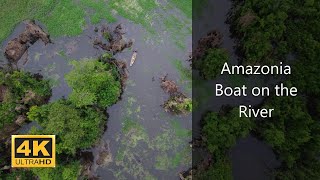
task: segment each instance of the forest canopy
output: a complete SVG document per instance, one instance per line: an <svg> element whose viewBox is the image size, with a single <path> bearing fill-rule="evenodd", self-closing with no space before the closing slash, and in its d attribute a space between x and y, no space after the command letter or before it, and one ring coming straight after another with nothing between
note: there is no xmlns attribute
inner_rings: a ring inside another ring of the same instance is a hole
<svg viewBox="0 0 320 180"><path fill-rule="evenodd" d="M119 75L116 70L115 66L110 63L105 63L95 60L85 59L80 61L72 61L73 69L70 73L65 76L67 82L69 86L73 89L71 94L69 96L70 101L78 107L81 107L91 105L97 105L100 107L107 107L113 104L117 101L120 96L121 90L121 85L119 79Z"/></svg>

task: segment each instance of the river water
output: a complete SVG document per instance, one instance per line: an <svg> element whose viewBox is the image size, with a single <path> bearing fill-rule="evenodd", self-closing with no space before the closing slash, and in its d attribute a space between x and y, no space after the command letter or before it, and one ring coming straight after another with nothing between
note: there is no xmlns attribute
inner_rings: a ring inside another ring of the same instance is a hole
<svg viewBox="0 0 320 180"><path fill-rule="evenodd" d="M193 126L191 115L172 115L164 111L161 106L168 97L160 87L159 78L168 73L168 78L177 82L182 92L191 98L191 91L188 83L174 65L175 60L181 61L183 66L188 67L186 60L191 50L191 34L185 34L181 42L187 46L183 49L178 48L176 43L171 40L174 33L158 29L157 35L149 35L142 26L133 23L118 16L118 23L123 23L127 31L126 37L135 39L133 48L120 53L116 57L129 63L133 50L138 50L138 55L135 64L128 68L129 76L124 91L120 101L108 109L109 118L107 124L107 129L102 136L102 140L109 143L112 156L112 161L101 166L95 165L96 173L102 179L178 179L178 173L191 167L191 149L188 143L191 139L191 128L195 134L199 133L199 121L202 113L209 110L218 111L223 104L227 104L235 106L241 104L259 104L264 99L254 98L218 98L213 96L214 86L216 82L231 84L235 81L250 81L242 78L234 79L224 76L220 77L213 81L200 85L204 91L206 102L193 115ZM76 37L65 37L53 38L54 44L45 45L39 41L29 48L28 53L23 56L19 63L19 68L35 73L39 73L52 80L53 94L50 101L54 101L63 97L67 97L71 90L64 80L64 75L72 69L68 62L73 59L78 60L85 58L96 58L104 52L92 47L92 38L99 36L93 29L106 22L96 25L87 25L82 34ZM275 166L275 156L270 147L253 137L249 136L238 141L236 146L230 152L232 163L234 180L264 179L268 179L268 169ZM237 64L234 46L236 42L230 37L229 26L225 22L232 3L228 0L210 0L204 9L201 18L209 17L206 21L197 21L199 33L194 33L193 40L198 39L212 29L217 29L224 35L222 47L229 51L231 64ZM2 52L7 42L17 36L26 26L20 22L8 38L1 45ZM94 148L90 150L97 156L99 148ZM1 54L2 64L5 60ZM129 132L123 129L129 127Z"/></svg>
<svg viewBox="0 0 320 180"><path fill-rule="evenodd" d="M94 164L95 174L102 179L178 179L178 173L191 167L191 149L188 144L191 139L192 118L190 114L177 116L165 112L161 105L170 97L160 87L160 78L167 74L169 79L177 82L181 91L191 98L190 82L186 82L174 64L178 61L186 68L190 67L186 60L191 50L191 32L180 40L187 48L179 48L175 42L171 40L173 35L170 31L157 30L156 36L149 34L144 28L118 16L118 22L110 26L114 26L121 22L126 28L126 38L133 38L135 42L132 49L128 49L116 55L117 59L125 60L129 64L133 50L138 50L138 56L133 66L128 68L129 76L122 96L118 103L107 109L109 116L107 124L107 129L103 135L101 141L108 142L112 156L112 162L101 165ZM103 22L94 26L88 22L82 34L76 37L66 37L52 38L54 43L46 46L40 40L31 46L18 63L19 68L34 73L39 73L50 79L53 87L52 92L51 102L67 96L71 91L63 78L71 69L69 60L80 60L86 58L98 58L104 51L93 48L92 42L94 37L100 34L94 32L94 28L107 23ZM25 29L25 22L18 24L12 33L1 45L2 51L9 40L13 39ZM97 148L91 148L96 161L99 149L97 144ZM1 55L2 64L6 63L5 58ZM125 131L124 127L129 128L129 132ZM191 24L187 24L187 28L191 28Z"/></svg>

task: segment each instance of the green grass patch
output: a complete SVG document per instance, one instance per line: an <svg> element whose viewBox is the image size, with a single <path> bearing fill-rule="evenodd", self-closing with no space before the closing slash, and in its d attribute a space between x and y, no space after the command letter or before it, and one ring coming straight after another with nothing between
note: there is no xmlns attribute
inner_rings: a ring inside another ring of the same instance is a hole
<svg viewBox="0 0 320 180"><path fill-rule="evenodd" d="M169 2L173 4L174 5L184 13L188 18L192 18L192 0L170 0Z"/></svg>
<svg viewBox="0 0 320 180"><path fill-rule="evenodd" d="M82 31L85 24L85 14L83 10L79 7L71 0L56 1L52 0L21 0L17 1L5 0L0 1L0 20L2 24L0 27L0 41L3 41L11 32L14 27L19 23L24 20L29 19L35 19L41 21L47 28L51 36L70 35L79 35Z"/></svg>
<svg viewBox="0 0 320 180"><path fill-rule="evenodd" d="M94 0L96 1L88 0L81 0L80 3L80 4L84 9L88 9L89 10L89 16L92 24L96 24L100 22L101 22L102 19L106 19L109 22L115 22L116 20L116 19L112 14L111 7L110 9L109 3L107 3L103 0ZM93 13L91 12L90 11L93 11Z"/></svg>
<svg viewBox="0 0 320 180"><path fill-rule="evenodd" d="M135 23L136 24L140 24L149 32L153 34L155 33L155 29L152 27L153 17L154 15L152 11L156 9L158 6L156 1L154 0L110 0L109 4L112 9L117 11L118 14L123 17Z"/></svg>
<svg viewBox="0 0 320 180"><path fill-rule="evenodd" d="M46 16L47 13L51 11L52 7L54 7L54 0L21 0L17 1L7 0L1 0L0 3L0 20L1 24L0 29L0 41L2 41L10 34L12 30L17 24L26 19L31 19L37 17Z"/></svg>
<svg viewBox="0 0 320 180"><path fill-rule="evenodd" d="M79 3L74 0L62 0L58 1L52 0L21 0L17 1L5 0L0 1L0 21L2 24L0 27L0 41L3 41L11 32L14 27L19 23L24 20L29 19L33 19L38 20L46 26L50 35L53 36L61 36L65 35L72 36L78 35L82 33L85 26L85 18L88 14L93 24L99 23L102 19L106 19L109 22L115 22L117 18L113 17L111 9L105 1L101 0L92 1L90 0L81 0ZM87 9L88 13L86 15Z"/></svg>
<svg viewBox="0 0 320 180"><path fill-rule="evenodd" d="M70 0L62 0L64 1L55 2L55 4L51 12L46 14L45 16L35 16L35 18L39 20L46 25L50 35L55 36L67 35L71 35L72 36L81 34L83 30L83 28L85 24L85 14L83 10L72 1Z"/></svg>

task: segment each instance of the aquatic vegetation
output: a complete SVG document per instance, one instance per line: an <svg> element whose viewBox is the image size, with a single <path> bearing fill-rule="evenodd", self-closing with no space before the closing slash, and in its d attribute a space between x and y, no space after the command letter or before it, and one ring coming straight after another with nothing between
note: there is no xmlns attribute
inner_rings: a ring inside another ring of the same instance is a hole
<svg viewBox="0 0 320 180"><path fill-rule="evenodd" d="M178 121L174 120L170 120L169 127L163 128L162 132L152 139L148 135L142 125L137 120L133 120L129 118L125 118L123 124L121 134L118 141L120 141L121 145L117 151L116 160L116 165L122 167L120 171L122 172L117 171L113 172L116 177L121 179L126 174L130 174L131 176L138 177L145 179L151 175L145 167L141 165L141 161L148 164L153 164L156 169L161 170L166 170L174 168L182 164L186 165L187 164L191 163L191 150L185 139L191 139L191 131L184 129ZM159 152L161 155L161 159L159 155L154 159L148 156L152 154L146 153L152 151ZM151 179L155 179L155 177L150 176ZM146 162L149 158L150 160Z"/></svg>
<svg viewBox="0 0 320 180"><path fill-rule="evenodd" d="M144 179L148 178L155 179L145 168L141 163L141 159L145 156L145 152L139 152L142 150L137 145L142 142L149 144L149 138L143 126L134 120L130 119L131 118L126 118L123 123L120 140L121 144L118 150L115 160L117 166L121 166L122 170L118 170L113 174L119 179L123 179L123 174L129 174L135 178Z"/></svg>
<svg viewBox="0 0 320 180"><path fill-rule="evenodd" d="M102 57L104 59L111 59L113 56L111 53L107 52L103 54Z"/></svg>
<svg viewBox="0 0 320 180"><path fill-rule="evenodd" d="M169 0L170 3L174 4L174 6L181 10L188 18L192 18L192 0L182 0L184 1L178 0Z"/></svg>
<svg viewBox="0 0 320 180"><path fill-rule="evenodd" d="M54 63L50 64L48 66L44 67L44 71L43 73L44 77L46 77L49 81L51 89L52 88L58 86L60 77L59 74L53 74L53 73L56 69L56 64Z"/></svg>
<svg viewBox="0 0 320 180"><path fill-rule="evenodd" d="M18 114L15 110L16 104L14 103L3 103L3 101L0 105L0 116L2 117L0 121L0 127L1 129L7 125L13 123L16 118L18 115Z"/></svg>
<svg viewBox="0 0 320 180"><path fill-rule="evenodd" d="M191 140L192 135L192 131L184 128L181 126L181 122L180 124L179 121L172 119L171 121L170 119L170 124L176 136L180 138L190 138Z"/></svg>
<svg viewBox="0 0 320 180"><path fill-rule="evenodd" d="M22 21L26 19L31 19L35 16L44 16L51 8L54 2L53 0L44 1L40 0L24 0L13 2L10 0L4 0L0 2L1 13L0 11L0 21L2 22L2 26L0 28L0 42L2 42L10 33L14 27L16 25Z"/></svg>
<svg viewBox="0 0 320 180"><path fill-rule="evenodd" d="M175 60L172 60L172 63L178 71L179 71L180 75L182 81L191 83L192 79L192 70L188 68L183 65L182 61L177 59L173 59Z"/></svg>
<svg viewBox="0 0 320 180"><path fill-rule="evenodd" d="M167 111L178 114L184 114L190 112L192 112L192 99L190 98L185 97L183 94L179 94L177 95L171 96L170 99L165 102L163 106L165 109Z"/></svg>
<svg viewBox="0 0 320 180"><path fill-rule="evenodd" d="M191 24L189 23L184 23L181 18L182 17L178 18L177 15L170 14L172 15L168 15L160 16L164 19L162 20L166 31L168 31L171 35L171 37L173 41L179 49L184 50L186 49L185 35L191 33L188 28L189 26L185 24Z"/></svg>
<svg viewBox="0 0 320 180"><path fill-rule="evenodd" d="M68 57L65 51L61 50L55 53L56 54L62 57L67 60L68 60Z"/></svg>
<svg viewBox="0 0 320 180"><path fill-rule="evenodd" d="M65 76L65 78L68 84L73 90L69 97L71 102L72 102L78 107L92 105L96 104L101 107L107 107L113 104L117 101L120 96L121 90L121 86L119 78L118 79L119 75L115 69L114 65L107 63L100 62L96 60L85 59L81 61L72 61L73 69L70 73Z"/></svg>
<svg viewBox="0 0 320 180"><path fill-rule="evenodd" d="M142 126L133 120L132 120L128 118L123 122L123 125L122 132L125 137L122 141L123 144L126 144L126 146L135 147L137 146L138 142L143 141L147 143L148 143L149 140L146 132L143 126Z"/></svg>
<svg viewBox="0 0 320 180"><path fill-rule="evenodd" d="M66 0L57 2L53 0L44 1L42 0L23 0L15 2L6 0L0 2L0 7L2 10L0 15L1 21L4 23L0 30L0 41L2 41L7 37L14 27L17 24L26 19L35 19L41 21L47 27L49 32L52 36L69 35L77 35L81 33L83 28L85 24L84 11L80 8L71 0ZM7 16L10 15L10 18Z"/></svg>
<svg viewBox="0 0 320 180"><path fill-rule="evenodd" d="M137 108L136 106L137 100L135 97L129 96L127 99L127 103L125 104L126 116L128 116L124 119L127 119L127 117L131 117L134 114L136 114L140 112L139 108L140 108L139 104ZM135 109L136 108L138 109Z"/></svg>
<svg viewBox="0 0 320 180"><path fill-rule="evenodd" d="M34 58L35 61L39 61L40 60L40 56L44 54L37 52L36 51Z"/></svg>
<svg viewBox="0 0 320 180"><path fill-rule="evenodd" d="M167 154L166 153L158 155L156 158L155 167L157 170L161 170L163 171L173 169L178 167L178 166L182 164L185 165L189 165L187 164L191 163L191 156L190 148L186 148L186 149L179 152L177 152L172 156L170 156ZM187 156L190 157L189 159L186 158Z"/></svg>
<svg viewBox="0 0 320 180"><path fill-rule="evenodd" d="M159 152L159 154L156 158L154 165L156 169L160 170L164 170L173 169L181 165L189 165L191 162L191 150L189 146L186 142L186 139L191 139L191 131L186 129L182 128L178 121L174 120L170 121L171 127L168 129L164 129L162 133L155 137L151 142L150 147Z"/></svg>
<svg viewBox="0 0 320 180"><path fill-rule="evenodd" d="M100 21L104 19L111 23L116 21L116 18L113 16L112 11L109 5L109 1L107 4L104 0L94 0L96 1L88 0L80 0L79 4L83 9L88 10L88 14L90 18L92 24L96 24L100 22ZM92 12L93 11L95 12Z"/></svg>
<svg viewBox="0 0 320 180"><path fill-rule="evenodd" d="M57 2L53 1L49 11L45 14L41 16L37 15L33 17L42 22L47 28L50 35L55 36L70 35L72 36L81 34L85 25L85 14L84 12L74 1L70 0L66 0Z"/></svg>
<svg viewBox="0 0 320 180"><path fill-rule="evenodd" d="M146 28L147 31L151 33L155 33L155 31L153 27L152 28L153 16L156 15L151 12L154 10L158 7L157 2L154 0L112 0L108 3L110 3L110 7L113 9L123 17L137 24L141 24L142 26Z"/></svg>

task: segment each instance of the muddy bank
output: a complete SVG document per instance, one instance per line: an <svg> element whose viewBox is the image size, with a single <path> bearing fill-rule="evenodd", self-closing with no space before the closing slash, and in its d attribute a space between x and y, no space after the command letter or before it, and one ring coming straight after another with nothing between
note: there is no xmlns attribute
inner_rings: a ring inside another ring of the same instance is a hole
<svg viewBox="0 0 320 180"><path fill-rule="evenodd" d="M95 38L93 43L95 47L96 46L99 47L104 50L109 52L114 55L124 50L124 49L132 47L134 41L131 39L127 40L124 36L126 33L122 24L118 24L113 31L110 26L104 25L99 29L103 38L108 42L106 43L105 44L103 40L96 37ZM99 31L98 27L94 30Z"/></svg>
<svg viewBox="0 0 320 180"><path fill-rule="evenodd" d="M25 52L27 51L30 46L40 39L46 45L51 42L50 36L39 26L34 23L36 22L31 20L27 22L26 23L26 27L24 31L17 37L9 41L5 48L4 52L5 56L9 61L9 62L14 64L17 65L17 63Z"/></svg>

